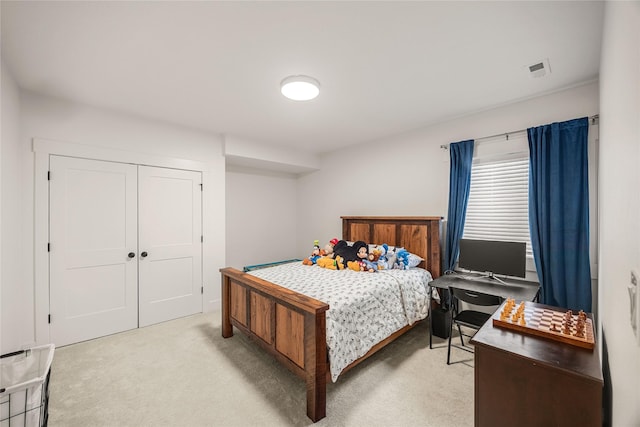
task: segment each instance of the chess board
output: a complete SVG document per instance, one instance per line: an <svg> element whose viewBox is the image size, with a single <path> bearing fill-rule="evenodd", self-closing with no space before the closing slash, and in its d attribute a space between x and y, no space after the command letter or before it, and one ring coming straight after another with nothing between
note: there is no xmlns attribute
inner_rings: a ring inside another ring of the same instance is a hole
<svg viewBox="0 0 640 427"><path fill-rule="evenodd" d="M505 301L492 316L494 326L514 330L524 334L539 336L588 349L593 349L595 345L593 325L592 319L585 315L583 319L584 327L578 324L578 313L569 313L560 309L556 309L531 302L520 302L509 308L509 301ZM514 321L514 317L521 303L523 307L519 310L523 313L520 317L524 317L524 322L518 319ZM582 332L578 333L578 326Z"/></svg>

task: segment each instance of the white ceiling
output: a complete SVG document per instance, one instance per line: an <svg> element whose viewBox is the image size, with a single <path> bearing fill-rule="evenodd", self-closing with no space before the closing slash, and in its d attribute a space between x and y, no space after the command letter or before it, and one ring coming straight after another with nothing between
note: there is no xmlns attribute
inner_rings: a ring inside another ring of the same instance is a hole
<svg viewBox="0 0 640 427"><path fill-rule="evenodd" d="M378 139L496 106L572 86L598 78L603 14L603 2L520 2L395 2L310 2L15 2L1 1L2 56L20 86L31 91L263 143L322 152L357 143ZM299 102L286 99L279 93L279 81L292 74L307 74L321 81L321 95L313 101ZM531 79L523 67L548 58L552 73L544 78Z"/></svg>

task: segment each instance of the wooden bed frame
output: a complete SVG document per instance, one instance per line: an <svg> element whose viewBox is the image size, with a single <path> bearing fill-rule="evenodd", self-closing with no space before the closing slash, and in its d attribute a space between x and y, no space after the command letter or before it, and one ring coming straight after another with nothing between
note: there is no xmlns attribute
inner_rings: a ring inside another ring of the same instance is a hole
<svg viewBox="0 0 640 427"><path fill-rule="evenodd" d="M222 276L222 337L227 338L233 336L233 326L243 332L290 370L306 380L307 398L307 415L314 423L326 416L326 385L330 375L327 358L326 335L326 312L329 308L328 304L232 268L220 269ZM429 270L435 280L441 274L440 245L441 217L342 216L342 239L352 241L362 240L368 243L387 244L405 248L409 251L425 259L419 266ZM403 328L372 348L368 353L348 366L343 373L370 356L412 328L415 324Z"/></svg>

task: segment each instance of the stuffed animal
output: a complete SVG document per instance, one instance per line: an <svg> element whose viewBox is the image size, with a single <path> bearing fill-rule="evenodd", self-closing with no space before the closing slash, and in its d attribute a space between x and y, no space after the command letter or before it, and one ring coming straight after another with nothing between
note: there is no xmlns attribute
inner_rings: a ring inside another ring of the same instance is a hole
<svg viewBox="0 0 640 427"><path fill-rule="evenodd" d="M321 267L333 270L342 270L345 268L345 264L342 258L336 254L335 259L327 256L322 257L317 260L316 264Z"/></svg>
<svg viewBox="0 0 640 427"><path fill-rule="evenodd" d="M316 260L316 265L322 267L336 270L340 270L344 269L346 264L340 256L334 253L334 248L338 242L338 238L333 238L325 246L324 255Z"/></svg>
<svg viewBox="0 0 640 427"><path fill-rule="evenodd" d="M390 268L387 257L388 250L388 246L386 243L376 247L373 252L378 254L378 260L377 262L378 266L378 270L390 269Z"/></svg>
<svg viewBox="0 0 640 427"><path fill-rule="evenodd" d="M397 260L397 256L395 252L391 249L389 249L386 255L388 268L391 269L393 268Z"/></svg>
<svg viewBox="0 0 640 427"><path fill-rule="evenodd" d="M351 261L347 262L347 268L351 270L361 272L359 271L364 271L366 266L365 265L363 261Z"/></svg>
<svg viewBox="0 0 640 427"><path fill-rule="evenodd" d="M320 249L318 240L314 240L314 244L313 249L311 255L303 260L303 264L306 265L312 265L316 264L317 260L321 257L325 255L325 251L324 249Z"/></svg>
<svg viewBox="0 0 640 427"><path fill-rule="evenodd" d="M338 242L338 238L333 238L326 244L324 249L325 253L325 257L326 256L334 257L335 253L334 248Z"/></svg>
<svg viewBox="0 0 640 427"><path fill-rule="evenodd" d="M350 247L347 242L343 240L339 240L335 245L333 249L335 254L341 256L346 264L351 261L359 261L367 257L368 251L368 246L365 242L361 241L357 241L353 243ZM358 256L359 251L364 251L362 256Z"/></svg>
<svg viewBox="0 0 640 427"><path fill-rule="evenodd" d="M396 254L396 261L394 264L394 268L399 269L409 269L409 253L407 250L403 249L399 249Z"/></svg>
<svg viewBox="0 0 640 427"><path fill-rule="evenodd" d="M354 243L353 247L354 246L358 248L356 254L357 260L347 262L347 267L352 270L357 271L366 271L370 272L377 271L377 256L368 253L368 245L361 241L359 241Z"/></svg>
<svg viewBox="0 0 640 427"><path fill-rule="evenodd" d="M346 254L347 256L350 251L350 249L346 241L342 240L339 240L333 247L333 253L344 257Z"/></svg>
<svg viewBox="0 0 640 427"><path fill-rule="evenodd" d="M365 266L365 271L371 272L375 272L378 271L379 252L378 251L374 249L363 262Z"/></svg>

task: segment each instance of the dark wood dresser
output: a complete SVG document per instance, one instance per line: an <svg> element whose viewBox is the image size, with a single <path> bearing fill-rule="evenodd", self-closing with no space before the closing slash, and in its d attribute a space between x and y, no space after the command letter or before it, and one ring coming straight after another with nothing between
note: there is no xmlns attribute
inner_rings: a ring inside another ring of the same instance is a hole
<svg viewBox="0 0 640 427"><path fill-rule="evenodd" d="M471 341L475 346L475 426L520 426L581 426L602 426L602 403L603 379L597 344L593 350L494 326L493 318L500 318L499 309L493 316L477 333ZM534 304L542 308L555 308L540 304Z"/></svg>

